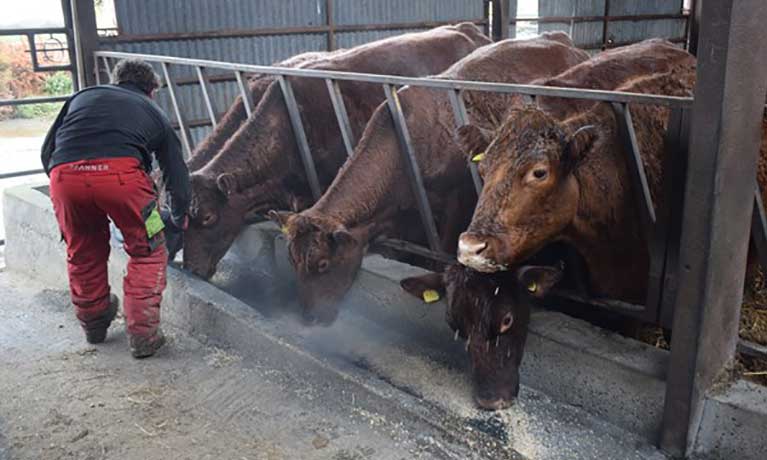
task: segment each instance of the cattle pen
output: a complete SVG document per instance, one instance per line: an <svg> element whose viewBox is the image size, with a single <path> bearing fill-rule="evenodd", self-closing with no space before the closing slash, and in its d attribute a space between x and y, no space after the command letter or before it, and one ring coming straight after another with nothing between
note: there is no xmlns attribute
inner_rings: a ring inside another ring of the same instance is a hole
<svg viewBox="0 0 767 460"><path fill-rule="evenodd" d="M428 88L448 94L456 129L471 122L463 99L466 92L517 94L533 105L539 97L587 100L610 104L617 121L642 234L646 237L650 262L646 300L641 306L614 299L589 297L585 292L555 291L552 302L569 302L584 308L593 307L673 330L666 369L661 425L651 442L673 456L692 456L700 436L706 398L726 385L735 352L767 360L767 347L738 337L738 319L748 243L750 237L763 270L767 270L767 213L753 174L758 148L753 142L753 114L763 114L767 79L767 30L767 11L758 0L716 2L701 0L692 2L692 11L683 36L675 38L697 56L698 75L695 98L535 85L409 77L278 67L217 60L99 49L94 30L77 29L84 23L92 23L91 12L78 11L77 2L63 2L74 14L64 29L49 29L71 35L71 70L78 75L78 87L107 83L117 60L138 59L154 64L159 71L184 153L190 157L196 145L193 129L204 124L216 128L223 108L211 82L233 81L249 118L257 105L248 89L248 79L255 75L272 75L279 85L306 178L315 201L324 194L292 84L299 78L323 80L347 156L352 157L357 143L346 109L340 81L379 84L396 131L403 164L428 245L397 239L378 239L375 246L413 254L445 265L456 258L441 242L398 91L406 87ZM640 104L667 107L670 111L664 142L665 151L661 206L653 202L632 119L632 107ZM629 16L610 16L610 0L605 0L603 16L583 15L542 19L542 23L570 22L571 31L575 24L603 21L601 43L593 44L604 48L623 44L609 39L608 22L630 20ZM494 15L472 20L486 27L496 39L508 36L508 27L522 21L508 16L509 2L489 2ZM208 120L192 120L180 92L180 86L196 87L199 93L185 96L201 100ZM328 49L336 48L336 33L345 29L329 19L327 25L293 33L325 33ZM38 100L0 100L0 106L65 100L62 95ZM483 185L475 163L466 161L478 196ZM686 20L687 14L646 16L644 19ZM0 180L41 171L34 170L0 174ZM328 14L331 19L333 1L328 1ZM421 26L440 25L426 21Z"/></svg>

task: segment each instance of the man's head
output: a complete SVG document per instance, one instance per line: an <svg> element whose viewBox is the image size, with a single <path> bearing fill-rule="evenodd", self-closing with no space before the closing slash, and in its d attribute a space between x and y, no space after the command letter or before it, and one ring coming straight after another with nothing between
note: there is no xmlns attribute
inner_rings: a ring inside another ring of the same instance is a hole
<svg viewBox="0 0 767 460"><path fill-rule="evenodd" d="M126 59L119 62L115 67L112 73L112 83L116 85L130 83L136 86L149 96L153 95L154 91L160 87L160 78L154 71L150 64L137 59Z"/></svg>

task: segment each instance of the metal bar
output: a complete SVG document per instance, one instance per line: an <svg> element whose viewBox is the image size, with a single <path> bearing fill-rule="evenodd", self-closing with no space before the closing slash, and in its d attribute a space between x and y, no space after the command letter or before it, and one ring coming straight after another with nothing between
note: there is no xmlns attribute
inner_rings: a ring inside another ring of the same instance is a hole
<svg viewBox="0 0 767 460"><path fill-rule="evenodd" d="M448 92L457 128L469 124L470 120L460 91L456 90L451 90ZM470 161L468 162L472 180L478 197L481 193L483 186L482 180L478 172L477 166L475 162Z"/></svg>
<svg viewBox="0 0 767 460"><path fill-rule="evenodd" d="M179 131L181 135L181 141L187 158L190 157L193 149L193 145L188 127L187 127L185 118L180 107L174 82L173 82L169 72L169 68L168 64L163 62L161 67L171 100L179 127Z"/></svg>
<svg viewBox="0 0 767 460"><path fill-rule="evenodd" d="M677 107L688 107L692 105L692 98L597 90L591 90L535 85L483 82L441 79L434 79L360 73L263 66L229 63L225 62L164 56L106 51L100 51L95 53L101 57L122 58L135 58L150 62L164 62L170 64L199 66L236 71L275 75L303 77L366 82L402 86L406 85L442 89L459 89L463 90L505 93L515 93L531 95L580 99L609 102L638 103Z"/></svg>
<svg viewBox="0 0 767 460"><path fill-rule="evenodd" d="M71 2L71 6L72 26L74 38L74 45L76 52L76 65L78 76L78 85L81 89L95 84L95 74L90 57L99 47L95 11L94 0L77 0Z"/></svg>
<svg viewBox="0 0 767 460"><path fill-rule="evenodd" d="M17 29L19 28L11 29L0 29L0 36L15 36L19 35L21 36L25 35L29 33L36 34L66 34L68 30L66 27L56 27L52 28L27 28Z"/></svg>
<svg viewBox="0 0 767 460"><path fill-rule="evenodd" d="M655 211L646 176L632 120L630 108L628 105L613 103L612 105L617 117L619 132L624 148L629 156L628 167L632 182L634 195L635 195L644 232L646 237L650 238L652 226L655 224L656 218Z"/></svg>
<svg viewBox="0 0 767 460"><path fill-rule="evenodd" d="M35 39L34 34L28 32L27 38L32 66L34 71L39 71L39 64L38 59Z"/></svg>
<svg viewBox="0 0 767 460"><path fill-rule="evenodd" d="M602 43L603 49L607 47L608 39L608 29L610 20L609 15L610 17L610 0L605 0L604 11L603 25L602 36Z"/></svg>
<svg viewBox="0 0 767 460"><path fill-rule="evenodd" d="M763 359L767 359L767 346L761 345L751 341L741 339L738 343L737 348L737 352L743 355Z"/></svg>
<svg viewBox="0 0 767 460"><path fill-rule="evenodd" d="M246 112L248 118L253 114L254 104L251 91L248 89L241 71L235 71L237 83L242 99Z"/></svg>
<svg viewBox="0 0 767 460"><path fill-rule="evenodd" d="M103 57L103 59L104 67L107 72L108 78L110 83L111 83L112 75L112 68L109 59L111 58L107 57ZM161 64L165 65L165 62Z"/></svg>
<svg viewBox="0 0 767 460"><path fill-rule="evenodd" d="M35 169L33 170L29 170L17 171L9 173L0 173L0 180L8 179L13 178L33 175L45 173L44 169Z"/></svg>
<svg viewBox="0 0 767 460"><path fill-rule="evenodd" d="M623 21L650 21L666 19L685 19L689 16L685 14L644 14L640 15L618 15L612 16L608 15L580 16L566 16L524 17L522 16L513 18L508 21L512 24L522 22L551 23L568 23L573 22L577 23L586 22L601 22L606 18L608 22Z"/></svg>
<svg viewBox="0 0 767 460"><path fill-rule="evenodd" d="M94 55L93 59L94 61L94 65L95 81L96 85L101 85L101 70L99 64L99 57L95 55Z"/></svg>
<svg viewBox="0 0 767 460"><path fill-rule="evenodd" d="M34 97L19 99L0 99L0 106L16 106L25 105L46 103L55 102L64 102L70 97L63 95L61 96Z"/></svg>
<svg viewBox="0 0 767 460"><path fill-rule="evenodd" d="M509 27L510 23L509 18L509 4L508 0L493 0L491 4L492 12L491 37L493 41L499 41L509 37Z"/></svg>
<svg viewBox="0 0 767 460"><path fill-rule="evenodd" d="M326 24L328 28L327 33L327 50L332 51L336 49L335 23L334 16L334 4L333 0L326 0Z"/></svg>
<svg viewBox="0 0 767 460"><path fill-rule="evenodd" d="M764 205L759 185L757 184L754 194L754 201L751 225L751 240L754 244L758 256L759 262L763 270L767 271L767 217L765 214Z"/></svg>
<svg viewBox="0 0 767 460"><path fill-rule="evenodd" d="M401 152L406 173L413 192L430 248L436 252L443 252L441 246L430 204L427 195L410 137L406 122L398 96L390 84L383 86L392 120L399 139Z"/></svg>
<svg viewBox="0 0 767 460"><path fill-rule="evenodd" d="M354 147L356 143L350 123L343 98L338 83L330 79L326 79L325 81L339 126L348 156L352 156L354 151Z"/></svg>
<svg viewBox="0 0 767 460"><path fill-rule="evenodd" d="M697 56L698 45L700 26L701 18L702 0L692 0L691 6L692 8L689 20L690 23L687 48L690 53Z"/></svg>
<svg viewBox="0 0 767 460"><path fill-rule="evenodd" d="M217 126L217 113L213 105L210 94L210 84L204 68L197 66L195 68L196 72L207 111L211 122L214 128Z"/></svg>
<svg viewBox="0 0 767 460"><path fill-rule="evenodd" d="M327 25L318 25L316 26L292 27L280 27L249 29L212 30L195 32L152 34L120 35L108 37L101 37L101 42L107 44L112 43L143 42L181 40L190 40L210 38L236 38L260 36L309 34L326 34L331 28ZM409 29L426 29L455 24L455 21L423 21L421 22L347 25L335 24L333 28L337 32L358 32L384 30ZM487 24L483 18L465 21L480 25Z"/></svg>
<svg viewBox="0 0 767 460"><path fill-rule="evenodd" d="M319 199L321 195L321 189L316 169L314 162L300 115L291 83L285 77L279 76L278 81L282 90L293 130L299 149L300 155L305 171L308 183L315 201Z"/></svg>
<svg viewBox="0 0 767 460"><path fill-rule="evenodd" d="M75 42L73 26L73 19L72 15L71 0L61 0L61 4L64 20L66 40L67 40L67 46L66 50L68 55L68 59L71 67L70 71L73 84L73 88L75 92L80 90L77 68L77 56L76 49L74 45ZM86 59L90 59L90 56L83 58Z"/></svg>
<svg viewBox="0 0 767 460"><path fill-rule="evenodd" d="M679 243L681 239L682 223L682 214L680 210L684 209L684 192L689 144L690 111L686 109L678 109L671 112L666 139L664 164L663 169L663 202L659 211L660 216L655 227L665 229L665 238L666 244L663 273L663 285L659 308L659 321L661 326L667 329L672 329L675 296L678 286L680 248Z"/></svg>
<svg viewBox="0 0 767 460"><path fill-rule="evenodd" d="M681 457L690 455L697 442L705 397L727 365L733 360L738 342L739 310L742 300L750 228L748 224L753 213L754 191L765 94L767 90L767 61L760 58L767 54L767 13L762 0L719 1L702 1L701 23L695 94L692 119L682 229L679 280L674 309L673 334L667 376L665 405L660 442L661 447L672 455Z"/></svg>

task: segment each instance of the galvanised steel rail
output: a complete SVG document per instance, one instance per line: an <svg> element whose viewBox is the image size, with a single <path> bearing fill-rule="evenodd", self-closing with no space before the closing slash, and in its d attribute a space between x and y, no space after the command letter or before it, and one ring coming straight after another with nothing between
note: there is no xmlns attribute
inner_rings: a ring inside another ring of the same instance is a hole
<svg viewBox="0 0 767 460"><path fill-rule="evenodd" d="M627 164L637 205L638 214L653 262L649 275L649 291L645 305L629 305L624 302L602 299L594 304L646 320L656 322L671 315L661 313L664 284L667 280L669 229L665 219L659 219L656 215L667 216L672 198L665 194L661 209L656 213L637 143L631 116L630 104L648 104L670 107L673 120L686 119L693 98L533 85L394 76L361 73L285 68L166 56L107 51L97 51L94 56L98 77L100 64L110 72L114 59L132 58L160 64L185 151L189 156L193 148L189 124L179 103L177 84L170 78L169 65L194 67L211 124L217 124L217 115L211 101L210 83L206 76L206 69L217 69L233 73L249 117L253 112L254 103L245 81L245 74L274 75L280 86L290 117L308 184L315 199L322 195L314 162L289 77L316 78L325 80L347 153L352 155L355 142L339 85L340 80L381 84L400 144L400 151L428 243L428 249L406 241L392 240L377 241L380 245L428 257L440 262L451 262L455 257L443 248L435 223L398 94L400 87L413 86L445 90L448 94L457 127L471 122L462 96L464 91L476 91L520 94L531 103L538 96L583 99L610 103L619 121L619 131L627 156ZM475 164L469 163L471 174L478 196L483 187ZM670 139L682 138L681 130L687 125L680 123L669 123ZM670 148L686 149L686 145L679 141ZM667 174L667 180L678 175ZM680 157L678 153L668 157Z"/></svg>

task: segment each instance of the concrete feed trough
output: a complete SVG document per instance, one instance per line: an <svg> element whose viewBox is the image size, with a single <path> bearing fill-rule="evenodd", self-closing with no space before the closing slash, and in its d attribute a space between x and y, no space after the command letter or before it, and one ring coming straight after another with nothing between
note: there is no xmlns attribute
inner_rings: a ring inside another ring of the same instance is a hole
<svg viewBox="0 0 767 460"><path fill-rule="evenodd" d="M235 348L255 357L266 367L300 369L303 378L327 380L327 404L350 403L393 420L401 420L405 430L419 430L443 447L446 458L516 458L517 452L532 458L663 458L654 448L661 421L668 353L619 336L561 314L542 310L533 312L523 368L521 397L511 409L498 413L481 412L474 407L463 342L454 342L445 321L443 303L425 305L400 290L398 283L402 277L423 273L420 269L374 256L368 257L337 322L330 328L306 329L299 324L292 275L280 233L269 223L249 227L236 242L209 284L171 266L163 308L163 320L207 341ZM5 191L6 266L57 286L66 286L64 250L45 188L24 186ZM722 393L707 398L697 452L703 457L757 459L767 448L762 429L767 425L767 390L741 380ZM110 280L119 295L126 256L120 247L114 247L110 263Z"/></svg>

